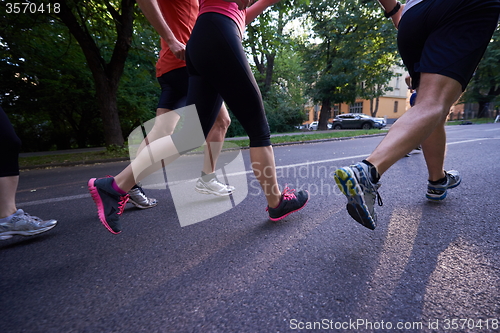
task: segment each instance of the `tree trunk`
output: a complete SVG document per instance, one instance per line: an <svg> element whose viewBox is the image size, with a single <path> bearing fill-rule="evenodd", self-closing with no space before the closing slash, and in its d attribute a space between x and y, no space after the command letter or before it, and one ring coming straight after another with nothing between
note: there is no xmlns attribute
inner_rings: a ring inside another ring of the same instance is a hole
<svg viewBox="0 0 500 333"><path fill-rule="evenodd" d="M370 100L370 107L371 115L372 117L376 117L378 111L379 105L379 97L376 97L375 100L375 106L376 107L372 108L373 104L373 100Z"/></svg>
<svg viewBox="0 0 500 333"><path fill-rule="evenodd" d="M118 84L110 84L105 76L95 80L96 86L96 96L100 113L103 123L105 134L105 140L106 146L116 145L117 146L123 146L124 140L119 119L117 103L117 94Z"/></svg>
<svg viewBox="0 0 500 333"><path fill-rule="evenodd" d="M486 116L488 112L490 103L488 102L480 101L479 104L479 108L477 118L482 118L486 117Z"/></svg>
<svg viewBox="0 0 500 333"><path fill-rule="evenodd" d="M328 98L322 99L322 103L318 125L318 130L328 130L327 126L328 120L330 116L331 106L331 100Z"/></svg>
<svg viewBox="0 0 500 333"><path fill-rule="evenodd" d="M276 54L274 53L272 54L266 54L266 61L267 59L266 65L266 69L264 85L262 89L262 94L263 96L267 95L271 88L274 70L274 65Z"/></svg>

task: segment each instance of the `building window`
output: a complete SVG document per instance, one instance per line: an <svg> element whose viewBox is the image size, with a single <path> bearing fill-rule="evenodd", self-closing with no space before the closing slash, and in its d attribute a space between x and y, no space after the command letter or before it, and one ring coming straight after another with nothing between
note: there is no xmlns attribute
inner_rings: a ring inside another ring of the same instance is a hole
<svg viewBox="0 0 500 333"><path fill-rule="evenodd" d="M350 108L349 112L352 113L363 113L363 104L362 102L358 102L351 105L350 104Z"/></svg>
<svg viewBox="0 0 500 333"><path fill-rule="evenodd" d="M394 113L397 113L398 111L398 101L395 101L394 104Z"/></svg>
<svg viewBox="0 0 500 333"><path fill-rule="evenodd" d="M339 115L339 105L334 105L332 108L333 113L332 118L337 117L335 116Z"/></svg>
<svg viewBox="0 0 500 333"><path fill-rule="evenodd" d="M319 105L314 105L313 119L314 121L318 121L318 117L320 109Z"/></svg>

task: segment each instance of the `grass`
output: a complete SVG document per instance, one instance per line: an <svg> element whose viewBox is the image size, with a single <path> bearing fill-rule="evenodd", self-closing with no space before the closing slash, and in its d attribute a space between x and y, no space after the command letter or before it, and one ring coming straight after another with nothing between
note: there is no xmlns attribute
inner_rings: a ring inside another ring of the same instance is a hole
<svg viewBox="0 0 500 333"><path fill-rule="evenodd" d="M493 118L475 118L477 119L458 120L449 121L448 120L447 125L461 125L464 123L480 124L491 123L493 123L495 119Z"/></svg>
<svg viewBox="0 0 500 333"><path fill-rule="evenodd" d="M50 167L51 165L56 166L67 164L70 165L77 163L78 164L90 164L96 161L110 161L129 157L127 148L123 148L121 149L112 149L96 152L76 153L40 156L20 157L19 162L20 168L24 168L38 166Z"/></svg>
<svg viewBox="0 0 500 333"><path fill-rule="evenodd" d="M47 155L43 156L19 157L19 161L20 167L24 169L39 166L48 167L53 166L95 163L97 161L110 161L129 158L128 148L113 148L97 152L76 153ZM336 138L349 137L382 133L385 132L375 129L370 130L340 131L334 131L323 133L312 133L306 134L302 132L293 133L271 137L272 144L279 144L295 142L301 142L317 140L324 140ZM249 146L249 139L234 140L232 139L225 142L224 148L232 148L236 147L245 148Z"/></svg>

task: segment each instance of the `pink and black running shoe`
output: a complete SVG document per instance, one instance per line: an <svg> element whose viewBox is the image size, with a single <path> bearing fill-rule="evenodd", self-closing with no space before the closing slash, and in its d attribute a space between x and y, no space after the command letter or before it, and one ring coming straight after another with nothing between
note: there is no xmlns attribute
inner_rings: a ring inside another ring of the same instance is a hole
<svg viewBox="0 0 500 333"><path fill-rule="evenodd" d="M289 187L285 187L282 193L282 197L279 205L275 208L267 207L267 211L269 212L269 216L270 220L274 221L278 221L286 217L291 214L300 210L305 207L309 199L309 192L305 190L302 190L296 193L294 189L290 189Z"/></svg>
<svg viewBox="0 0 500 333"><path fill-rule="evenodd" d="M98 215L102 223L111 233L116 234L121 233L121 224L119 220L120 216L122 213L129 198L129 194L122 195L115 190L112 185L114 180L113 176L104 178L93 178L88 181L88 189L97 207Z"/></svg>

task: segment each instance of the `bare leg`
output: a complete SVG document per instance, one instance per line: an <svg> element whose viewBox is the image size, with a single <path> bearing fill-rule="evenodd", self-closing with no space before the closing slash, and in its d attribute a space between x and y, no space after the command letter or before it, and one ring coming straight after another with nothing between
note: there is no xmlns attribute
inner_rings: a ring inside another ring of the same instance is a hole
<svg viewBox="0 0 500 333"><path fill-rule="evenodd" d="M19 176L9 176L7 177L0 177L0 218L4 218L13 214L17 211L15 200L16 193L18 185L19 180Z"/></svg>
<svg viewBox="0 0 500 333"><path fill-rule="evenodd" d="M205 148L205 155L203 168L202 170L207 174L215 172L215 168L218 157L220 154L227 130L231 122L228 112L224 104L223 104L216 120L207 138L207 145ZM154 141L172 134L180 117L176 112L170 112L170 109L158 108L157 111L157 118L153 127L146 137L142 142L137 151L137 156L146 146Z"/></svg>
<svg viewBox="0 0 500 333"><path fill-rule="evenodd" d="M180 117L176 112L169 112L173 110L162 108L158 108L156 112L156 118L155 123L153 127L146 137L141 143L137 151L137 155L150 143L162 137L168 136L172 134L175 128Z"/></svg>
<svg viewBox="0 0 500 333"><path fill-rule="evenodd" d="M427 166L429 175L429 180L433 181L437 181L445 176L444 169L444 161L446 149L446 134L444 126L444 122L438 125L434 131L422 144L422 151L423 151Z"/></svg>
<svg viewBox="0 0 500 333"><path fill-rule="evenodd" d="M153 172L160 169L163 163L167 165L175 160L180 156L170 136L166 136L152 142L148 145L148 149L144 149L138 154L137 158L133 161L121 172L114 178L119 188L126 192L130 191L133 186L142 179ZM151 156L160 157L164 157L161 159L152 159Z"/></svg>
<svg viewBox="0 0 500 333"><path fill-rule="evenodd" d="M430 175L442 173L442 161L444 157L444 150L446 137L443 133L445 120L453 103L459 98L462 92L460 83L453 79L437 74L422 73L420 85L415 106L407 112L393 125L385 138L366 160L376 166L377 170L381 176L391 166L413 149L422 143L427 148L423 147Z"/></svg>
<svg viewBox="0 0 500 333"><path fill-rule="evenodd" d="M222 146L229 126L231 121L227 110L223 102L220 110L215 122L207 137L207 145L205 148L204 163L202 171L206 174L210 174L215 172L216 163L222 149Z"/></svg>
<svg viewBox="0 0 500 333"><path fill-rule="evenodd" d="M281 193L277 181L276 169L273 149L271 145L266 147L256 147L250 148L250 155L252 168L255 176L259 182L265 194L269 207L273 208L279 205L281 198Z"/></svg>

